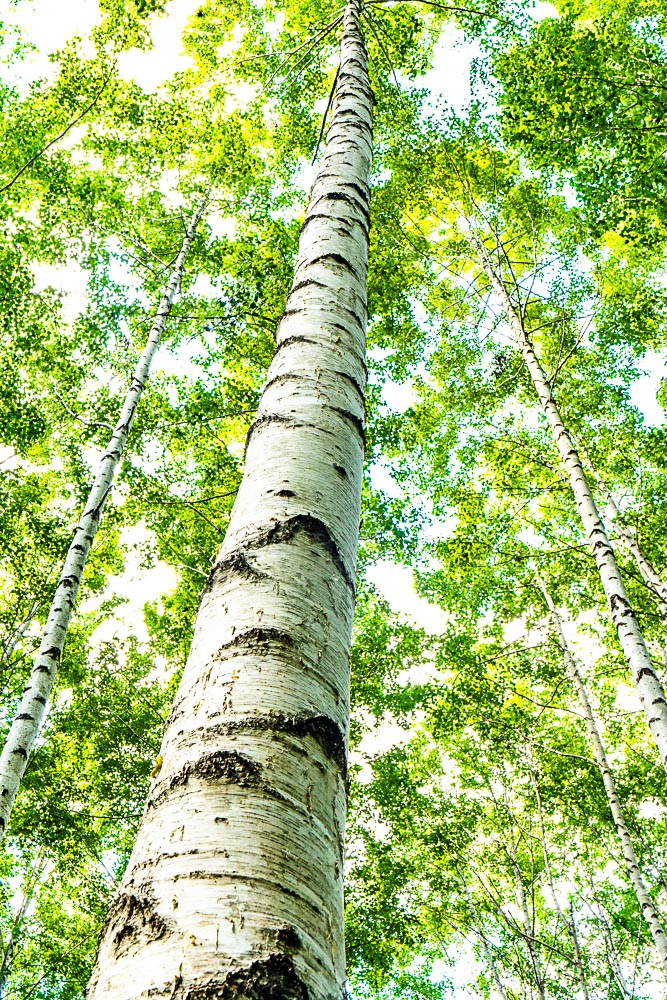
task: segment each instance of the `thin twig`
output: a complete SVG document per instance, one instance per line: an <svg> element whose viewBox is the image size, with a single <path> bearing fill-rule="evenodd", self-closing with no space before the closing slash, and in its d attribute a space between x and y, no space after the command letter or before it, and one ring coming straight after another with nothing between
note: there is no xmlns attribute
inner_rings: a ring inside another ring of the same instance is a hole
<svg viewBox="0 0 667 1000"><path fill-rule="evenodd" d="M10 181L0 188L0 195L8 190L31 165L51 147L65 137L69 131L77 125L92 109L100 98L112 76L116 63L114 62L100 90L86 108L72 121L68 124L64 130L51 140L28 160L17 172Z"/></svg>

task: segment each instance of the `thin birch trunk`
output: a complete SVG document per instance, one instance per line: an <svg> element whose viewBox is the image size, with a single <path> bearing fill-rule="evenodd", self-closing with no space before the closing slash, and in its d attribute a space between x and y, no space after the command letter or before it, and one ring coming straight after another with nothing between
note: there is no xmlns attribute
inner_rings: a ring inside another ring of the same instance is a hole
<svg viewBox="0 0 667 1000"><path fill-rule="evenodd" d="M629 601L616 559L573 440L563 421L548 379L535 351L521 316L514 307L503 281L494 267L485 246L475 231L471 229L470 240L478 255L480 264L499 298L551 429L554 441L568 476L579 514L594 557L620 643L633 676L649 727L658 748L663 765L667 770L667 702L662 684L655 671L634 611Z"/></svg>
<svg viewBox="0 0 667 1000"><path fill-rule="evenodd" d="M477 935L482 945L488 965L500 996L502 1000L509 1000L508 994L500 977L494 957L490 945L484 932L483 926L470 889L460 869L458 873L463 888L467 903L473 919Z"/></svg>
<svg viewBox="0 0 667 1000"><path fill-rule="evenodd" d="M611 493L605 488L604 492L611 510L619 537L625 549L631 554L646 585L653 592L657 599L660 613L667 620L667 584L663 581L642 549L634 532L622 522L619 509Z"/></svg>
<svg viewBox="0 0 667 1000"><path fill-rule="evenodd" d="M535 943L535 936L533 923L531 919L524 885L518 862L515 858L515 871L517 878L517 893L519 905L523 916L524 934L535 979L535 983L540 1000L546 1000L546 994L539 956Z"/></svg>
<svg viewBox="0 0 667 1000"><path fill-rule="evenodd" d="M605 942L608 963L612 974L615 980L624 1000L633 1000L634 992L629 991L621 966L620 958L613 940L613 936L609 922L603 914L600 904L595 895L593 885L591 882L591 889L593 896L597 904L597 911L596 915L603 929L602 931Z"/></svg>
<svg viewBox="0 0 667 1000"><path fill-rule="evenodd" d="M130 863L101 934L88 1000L232 1000L343 1000L345 973L343 926L343 838L346 797L349 666L364 444L365 336L371 154L371 93L360 26L361 0L349 0L344 13L340 70L326 146L302 228L294 280L277 333L277 344L258 412L247 439L245 471L227 533L201 598L190 655L165 731L159 761Z"/></svg>
<svg viewBox="0 0 667 1000"><path fill-rule="evenodd" d="M570 906L570 917L566 916L558 900L554 882L548 850L542 803L536 776L531 762L530 773L537 801L540 830L540 834L547 877L553 902L558 915L566 929L573 947L576 968L582 992L583 1000L590 1000L586 976L575 926L573 905Z"/></svg>
<svg viewBox="0 0 667 1000"><path fill-rule="evenodd" d="M186 260L198 225L207 203L207 198L202 201L190 221L168 283L160 301L145 347L134 371L119 419L100 463L83 512L69 547L51 605L45 629L36 660L0 757L0 838L4 835L15 798L31 752L42 724L59 665L80 583L106 501L144 390L152 361L159 346L173 302L179 291Z"/></svg>
<svg viewBox="0 0 667 1000"><path fill-rule="evenodd" d="M601 774L608 802L622 849L628 876L635 892L642 915L646 922L657 950L663 969L667 975L667 939L657 911L644 884L631 836L618 795L609 763L597 726L584 684L567 642L560 617L548 591L543 587L543 592L561 651L564 658L568 674L576 690L581 710L585 720L595 759Z"/></svg>
<svg viewBox="0 0 667 1000"><path fill-rule="evenodd" d="M571 937L582 993L584 1000L589 1000L589 995L585 969L577 932L573 901L571 901L568 928Z"/></svg>

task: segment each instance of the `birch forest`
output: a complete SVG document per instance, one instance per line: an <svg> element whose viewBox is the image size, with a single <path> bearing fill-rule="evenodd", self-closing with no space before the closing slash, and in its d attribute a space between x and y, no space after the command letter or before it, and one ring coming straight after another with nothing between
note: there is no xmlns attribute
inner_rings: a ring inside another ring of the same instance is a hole
<svg viewBox="0 0 667 1000"><path fill-rule="evenodd" d="M0 1000L666 1000L667 986L667 2L660 0L75 0L0 0Z"/></svg>

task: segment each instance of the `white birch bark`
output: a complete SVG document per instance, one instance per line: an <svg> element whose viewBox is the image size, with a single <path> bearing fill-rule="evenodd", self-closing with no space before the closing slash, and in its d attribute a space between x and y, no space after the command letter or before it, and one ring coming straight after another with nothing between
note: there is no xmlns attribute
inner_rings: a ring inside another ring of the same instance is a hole
<svg viewBox="0 0 667 1000"><path fill-rule="evenodd" d="M641 575L648 588L653 592L658 601L659 610L663 618L667 619L667 586L655 569L641 547L634 532L627 526L623 524L619 509L612 495L608 490L604 490L621 543L634 560Z"/></svg>
<svg viewBox="0 0 667 1000"><path fill-rule="evenodd" d="M542 587L559 646L562 652L568 674L576 690L582 714L585 720L593 753L601 774L609 806L621 846L628 876L635 892L642 915L647 924L664 970L667 975L667 939L657 911L644 884L631 836L618 795L609 763L581 675L567 642L560 617L546 588Z"/></svg>
<svg viewBox="0 0 667 1000"><path fill-rule="evenodd" d="M327 141L301 233L294 280L277 333L277 345L256 418L247 438L245 471L226 536L202 596L190 655L166 726L159 761L130 863L101 935L88 1000L241 1000L343 1000L345 972L343 929L343 845L349 693L349 663L364 444L365 340L372 98L359 22L362 0L349 0L344 13L340 71Z"/></svg>
<svg viewBox="0 0 667 1000"><path fill-rule="evenodd" d="M470 240L477 253L481 267L488 277L500 301L552 432L554 442L567 473L580 518L593 554L621 646L631 671L649 727L659 751L663 765L667 770L667 702L662 684L655 671L634 611L629 601L614 553L572 437L564 423L545 372L538 358L522 319L513 304L502 279L496 270L482 241L471 227Z"/></svg>
<svg viewBox="0 0 667 1000"><path fill-rule="evenodd" d="M42 724L57 672L82 576L107 498L146 384L151 364L159 345L174 300L179 291L187 256L208 199L204 199L190 221L168 283L161 298L145 347L134 371L121 413L106 450L101 459L82 514L69 547L54 595L37 657L0 757L0 838L4 835L13 804L31 752Z"/></svg>

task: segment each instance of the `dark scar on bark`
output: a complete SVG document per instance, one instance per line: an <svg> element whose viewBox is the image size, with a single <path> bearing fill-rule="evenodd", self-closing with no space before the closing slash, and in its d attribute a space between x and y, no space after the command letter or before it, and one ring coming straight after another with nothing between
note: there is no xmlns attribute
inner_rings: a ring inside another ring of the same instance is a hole
<svg viewBox="0 0 667 1000"><path fill-rule="evenodd" d="M337 545L329 528L319 519L309 514L299 514L288 518L260 532L243 548L229 555L214 568L204 589L204 594L208 592L221 577L239 568L243 575L247 578L251 575L254 579L266 578L266 575L254 569L248 562L247 555L269 545L290 541L299 534L304 533L320 545L329 556L350 590L355 593L355 581L345 565Z"/></svg>
<svg viewBox="0 0 667 1000"><path fill-rule="evenodd" d="M100 936L100 941L111 933L111 943L116 955L128 949L136 942L142 946L149 942L160 940L172 932L169 922L155 910L155 901L147 891L123 892L113 900Z"/></svg>
<svg viewBox="0 0 667 1000"><path fill-rule="evenodd" d="M259 959L246 968L230 973L222 979L215 980L208 983L189 987L180 987L178 991L172 995L174 1000L310 1000L310 995L307 987L296 971L292 958L283 954L273 954L265 959Z"/></svg>
<svg viewBox="0 0 667 1000"><path fill-rule="evenodd" d="M320 544L325 550L351 590L355 590L355 583L343 561L340 552L329 528L319 519L309 514L299 514L280 523L271 528L266 534L266 544L273 544L279 542L287 542L300 533L304 533Z"/></svg>
<svg viewBox="0 0 667 1000"><path fill-rule="evenodd" d="M232 639L220 647L214 655L214 659L225 659L228 652L232 655L241 655L260 646L266 647L271 644L278 644L284 647L295 648L297 643L290 633L276 628L263 628L255 627L239 633Z"/></svg>
<svg viewBox="0 0 667 1000"><path fill-rule="evenodd" d="M292 951L299 950L303 945L301 938L296 929L290 924L280 928L276 931L269 931L275 935L276 944L282 949Z"/></svg>
<svg viewBox="0 0 667 1000"><path fill-rule="evenodd" d="M218 724L210 728L208 732L228 736L238 732L251 730L281 733L299 738L310 737L317 743L326 757L333 761L340 771L343 778L347 778L347 758L344 734L335 721L324 715L303 715L289 716L276 713L268 715L260 715Z"/></svg>
<svg viewBox="0 0 667 1000"><path fill-rule="evenodd" d="M261 782L261 766L247 756L236 751L217 750L201 756L195 761L185 765L169 779L167 785L148 801L148 807L154 808L167 798L174 789L187 785L192 777L205 781L218 780L244 787L259 787Z"/></svg>

